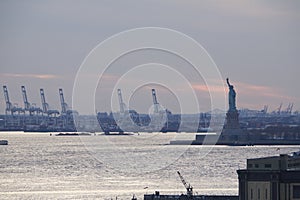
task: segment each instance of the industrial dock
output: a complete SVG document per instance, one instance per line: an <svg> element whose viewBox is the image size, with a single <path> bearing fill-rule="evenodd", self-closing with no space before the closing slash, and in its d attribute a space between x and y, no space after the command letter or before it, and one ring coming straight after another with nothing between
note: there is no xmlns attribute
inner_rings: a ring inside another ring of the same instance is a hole
<svg viewBox="0 0 300 200"><path fill-rule="evenodd" d="M147 114L139 113L133 109L127 108L123 100L121 89L117 90L120 108L118 112L99 112L94 115L80 115L77 111L70 108L65 100L62 87L58 89L58 94L61 106L61 109L51 109L47 101L44 89L40 88L41 107L29 102L25 86L21 86L21 90L24 104L23 108L11 102L7 86L3 86L3 92L6 106L4 115L0 115L0 131L48 132L103 132L107 135L113 133L117 133L122 134L126 133L149 132L181 132L202 133L197 135L194 141L172 141L171 144L193 144L248 145L293 145L300 144L300 115L298 111L292 112L293 106L291 102L284 111L281 104L277 111L269 112L267 105L261 110L257 111L253 110L238 110L235 104L235 92L227 79L229 88L229 110L226 112L208 112L196 114L173 114L169 109L164 109L159 104L155 89L151 90L152 99L154 108L153 113ZM214 124L222 128L221 132L214 135L206 135L207 132L215 132L209 124Z"/></svg>

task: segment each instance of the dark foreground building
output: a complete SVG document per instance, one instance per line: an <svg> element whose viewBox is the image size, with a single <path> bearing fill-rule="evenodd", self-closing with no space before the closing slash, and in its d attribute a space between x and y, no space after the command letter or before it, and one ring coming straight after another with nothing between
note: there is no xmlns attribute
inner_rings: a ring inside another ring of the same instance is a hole
<svg viewBox="0 0 300 200"><path fill-rule="evenodd" d="M176 195L171 195L165 194L167 195L161 195L159 191L157 191L153 194L145 194L144 196L144 200L238 200L238 196L220 195L194 195L193 192L193 187L185 181L185 180L179 171L177 171L178 174L182 182L186 189L186 194Z"/></svg>
<svg viewBox="0 0 300 200"><path fill-rule="evenodd" d="M251 159L247 159L247 169L239 170L237 171L239 180L239 199L242 200L300 200L300 152L296 152L291 155L283 154L279 156Z"/></svg>
<svg viewBox="0 0 300 200"><path fill-rule="evenodd" d="M162 195L158 192L155 192L155 194L145 194L144 196L144 200L238 200L238 196L233 196L227 195L229 196L219 195L197 195L189 196L185 194L177 195Z"/></svg>
<svg viewBox="0 0 300 200"><path fill-rule="evenodd" d="M188 185L178 171L178 173L187 190L187 194L175 195L167 195L161 194L157 191L153 194L144 194L144 200L300 200L300 151L292 154L281 154L278 156L267 157L251 159L247 159L247 168L242 170L237 170L239 181L239 196L209 195L193 195L192 188L189 184Z"/></svg>

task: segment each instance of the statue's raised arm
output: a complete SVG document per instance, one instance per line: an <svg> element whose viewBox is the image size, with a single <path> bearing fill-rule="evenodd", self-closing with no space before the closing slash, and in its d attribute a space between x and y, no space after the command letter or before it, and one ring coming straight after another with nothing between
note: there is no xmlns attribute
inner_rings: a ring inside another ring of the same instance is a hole
<svg viewBox="0 0 300 200"><path fill-rule="evenodd" d="M226 79L228 86L229 88L231 86L229 82L229 78Z"/></svg>

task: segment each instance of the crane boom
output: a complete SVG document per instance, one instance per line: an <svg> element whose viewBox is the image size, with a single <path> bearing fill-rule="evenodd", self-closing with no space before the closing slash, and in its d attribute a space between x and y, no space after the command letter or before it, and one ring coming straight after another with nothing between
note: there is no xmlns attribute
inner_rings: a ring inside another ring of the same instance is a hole
<svg viewBox="0 0 300 200"><path fill-rule="evenodd" d="M6 103L6 111L11 111L12 107L12 105L9 99L9 96L8 91L6 86L3 86L4 95Z"/></svg>
<svg viewBox="0 0 300 200"><path fill-rule="evenodd" d="M293 107L293 103L289 103L287 108L286 111L287 114L291 114L292 112Z"/></svg>
<svg viewBox="0 0 300 200"><path fill-rule="evenodd" d="M6 111L5 109L7 115L7 112L11 111L12 113L12 104L9 99L9 96L7 86L3 86L4 95L6 103Z"/></svg>
<svg viewBox="0 0 300 200"><path fill-rule="evenodd" d="M277 113L280 114L281 114L281 111L283 103L281 103L277 110Z"/></svg>
<svg viewBox="0 0 300 200"><path fill-rule="evenodd" d="M23 98L24 106L25 110L30 110L30 103L28 101L27 95L26 91L25 86L21 86L21 89Z"/></svg>
<svg viewBox="0 0 300 200"><path fill-rule="evenodd" d="M159 109L159 104L157 100L156 93L155 89L152 89L152 95L154 107L154 112L157 113L158 113Z"/></svg>
<svg viewBox="0 0 300 200"><path fill-rule="evenodd" d="M118 92L118 96L120 108L120 113L124 113L125 111L125 107L126 107L124 102L123 101L121 90L122 89L118 89L117 92Z"/></svg>
<svg viewBox="0 0 300 200"><path fill-rule="evenodd" d="M51 110L49 109L49 105L46 101L44 90L41 88L40 91L41 100L42 104L42 112L48 114L48 116L51 115L55 115L59 114L59 111L57 110Z"/></svg>
<svg viewBox="0 0 300 200"><path fill-rule="evenodd" d="M63 91L60 87L59 92L60 98L62 111L60 112L62 113L66 113L67 111L67 103L66 105L64 98Z"/></svg>
<svg viewBox="0 0 300 200"><path fill-rule="evenodd" d="M292 110L293 110L294 103L291 103L290 110L289 109L289 114L292 114Z"/></svg>
<svg viewBox="0 0 300 200"><path fill-rule="evenodd" d="M41 87L40 91L41 101L44 114L45 113L47 113L49 108L49 107L48 103L46 103L44 91Z"/></svg>
<svg viewBox="0 0 300 200"><path fill-rule="evenodd" d="M26 91L25 86L21 86L21 88L24 104L24 111L29 111L29 114L32 115L34 113L38 114L42 112L42 109L41 109L34 104L31 105L28 100Z"/></svg>
<svg viewBox="0 0 300 200"><path fill-rule="evenodd" d="M11 112L11 114L15 114L13 113L18 112L18 114L23 113L24 113L24 110L21 108L17 106L19 105L15 104L14 105L10 102L9 98L9 94L8 91L7 86L3 86L4 95L6 103L6 108L5 113L8 114L6 113Z"/></svg>
<svg viewBox="0 0 300 200"><path fill-rule="evenodd" d="M178 174L181 180L187 191L187 195L188 197L192 197L193 195L193 187L185 181L185 180L179 171L177 171Z"/></svg>
<svg viewBox="0 0 300 200"><path fill-rule="evenodd" d="M266 114L268 110L268 105L265 105L263 110L264 111L262 112Z"/></svg>
<svg viewBox="0 0 300 200"><path fill-rule="evenodd" d="M65 101L63 91L60 87L59 89L59 93L61 105L62 111L61 109L61 114L74 115L72 114L78 115L78 112L75 110L70 110L67 103ZM58 112L57 110L56 112Z"/></svg>

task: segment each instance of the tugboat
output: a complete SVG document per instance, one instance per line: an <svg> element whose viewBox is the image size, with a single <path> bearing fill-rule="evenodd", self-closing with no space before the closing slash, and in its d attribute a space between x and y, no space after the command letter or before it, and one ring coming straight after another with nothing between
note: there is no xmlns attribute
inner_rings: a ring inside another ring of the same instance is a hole
<svg viewBox="0 0 300 200"><path fill-rule="evenodd" d="M0 145L8 145L8 141L6 140L0 140Z"/></svg>

